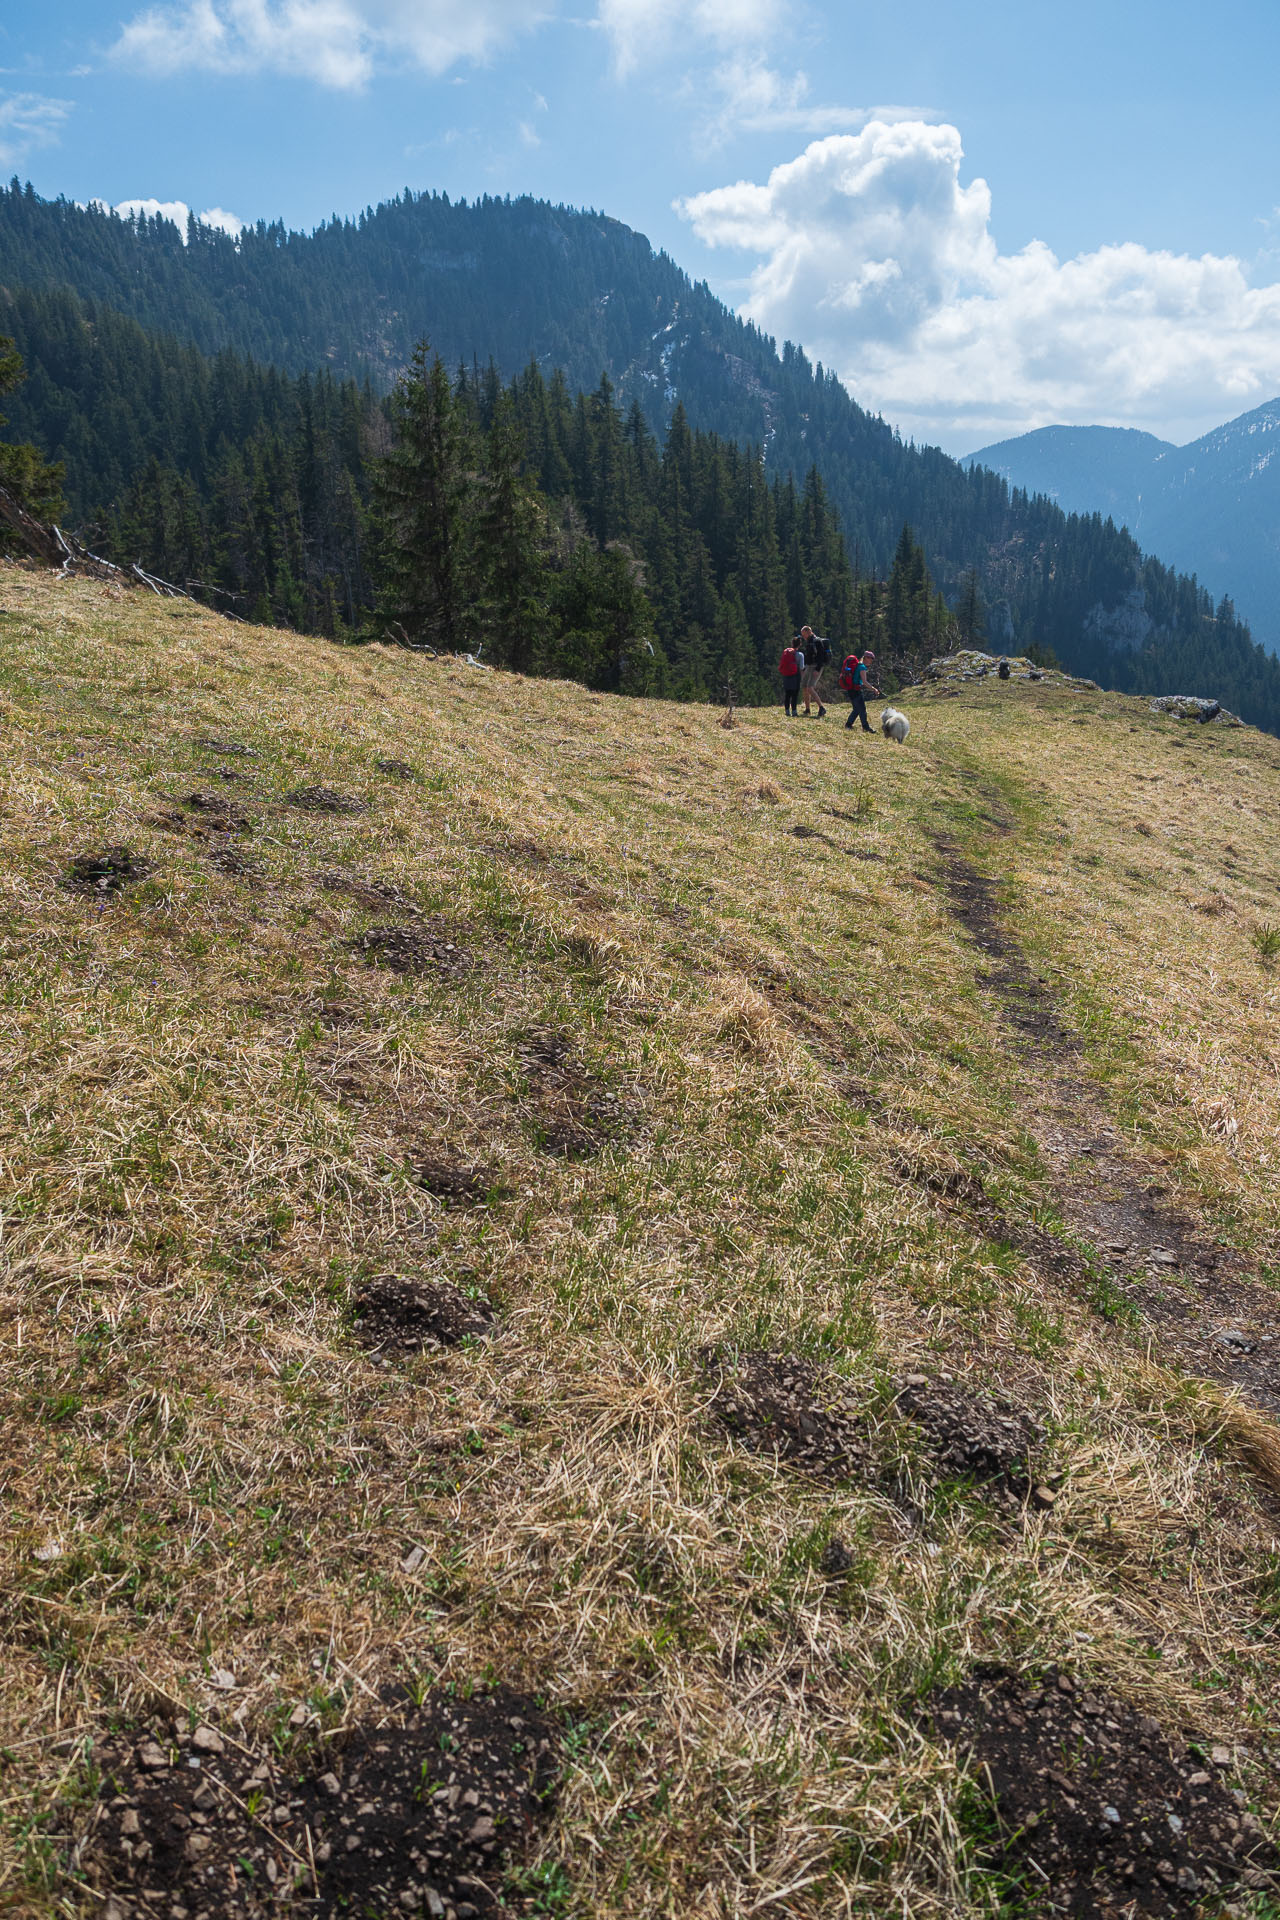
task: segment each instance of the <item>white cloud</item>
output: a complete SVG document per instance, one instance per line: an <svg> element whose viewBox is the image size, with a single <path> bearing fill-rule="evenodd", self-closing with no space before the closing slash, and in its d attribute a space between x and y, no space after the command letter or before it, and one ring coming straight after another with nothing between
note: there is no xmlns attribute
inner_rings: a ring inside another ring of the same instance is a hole
<svg viewBox="0 0 1280 1920"><path fill-rule="evenodd" d="M695 39L725 50L764 46L782 24L787 10L786 0L599 0L597 22L612 39L617 70L621 75Z"/></svg>
<svg viewBox="0 0 1280 1920"><path fill-rule="evenodd" d="M729 140L755 134L791 132L820 136L836 132L860 130L874 119L893 124L903 120L928 121L937 118L927 108L885 105L864 109L811 101L809 76L799 71L789 76L774 69L761 51L738 51L714 67L704 93L702 114L693 120L696 146L704 153L726 144ZM690 87L691 103L699 98Z"/></svg>
<svg viewBox="0 0 1280 1920"><path fill-rule="evenodd" d="M561 0L356 0L181 0L145 8L124 25L111 51L118 60L162 76L193 69L232 74L268 71L302 76L332 88L362 88L378 69L408 60L432 75L441 75L460 62L481 60L518 36L566 13ZM608 35L619 75L669 53L708 46L722 52L763 47L784 21L790 0L600 0L592 23Z"/></svg>
<svg viewBox="0 0 1280 1920"><path fill-rule="evenodd" d="M114 207L100 198L91 204L116 212L124 219L140 215L150 218L160 217L176 224L186 244L188 222L191 210L187 203L177 200L163 202L155 198L134 198L115 203ZM197 217L200 224L222 230L235 238L246 224L237 216L219 207L203 210Z"/></svg>
<svg viewBox="0 0 1280 1920"><path fill-rule="evenodd" d="M1055 421L1145 426L1183 440L1280 392L1280 284L1254 285L1238 258L1153 252L1135 243L1108 246L1063 262L1036 240L1015 254L1000 254L990 231L991 196L984 180L961 185L962 140L955 127L875 120L859 132L820 139L760 184L745 181L691 197L678 206L705 244L748 251L760 256L747 284L744 310L772 332L794 339L841 374L859 399L911 431L959 448Z"/></svg>
<svg viewBox="0 0 1280 1920"><path fill-rule="evenodd" d="M72 110L73 102L23 91L0 98L0 166L9 166L31 150L57 143L62 127Z"/></svg>
<svg viewBox="0 0 1280 1920"><path fill-rule="evenodd" d="M334 88L351 89L363 86L378 66L410 61L431 74L441 74L460 61L482 59L506 40L543 22L556 0L469 0L464 6L457 0L185 0L185 5L152 7L127 22L112 50L116 58L161 75L194 68L229 74L265 71L299 75Z"/></svg>

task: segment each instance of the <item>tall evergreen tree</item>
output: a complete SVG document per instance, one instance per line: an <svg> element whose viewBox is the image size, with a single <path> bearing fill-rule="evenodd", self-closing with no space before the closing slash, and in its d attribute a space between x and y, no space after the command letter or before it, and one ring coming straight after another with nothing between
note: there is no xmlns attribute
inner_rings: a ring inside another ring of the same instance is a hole
<svg viewBox="0 0 1280 1920"><path fill-rule="evenodd" d="M455 648L471 637L472 543L467 511L472 490L475 449L469 414L455 395L441 358L422 340L415 349L408 370L391 397L392 446L375 464L373 483L374 513L382 585L378 616L404 633L410 643Z"/></svg>

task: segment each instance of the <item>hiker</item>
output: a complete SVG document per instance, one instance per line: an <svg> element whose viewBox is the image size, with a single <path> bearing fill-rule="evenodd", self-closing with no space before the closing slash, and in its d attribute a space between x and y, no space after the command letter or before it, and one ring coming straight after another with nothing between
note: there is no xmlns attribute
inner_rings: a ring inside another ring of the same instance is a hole
<svg viewBox="0 0 1280 1920"><path fill-rule="evenodd" d="M875 653L867 648L861 657L855 651L845 658L840 675L840 685L850 696L851 712L845 724L847 731L859 720L864 731L872 732L867 716L866 697L868 693L878 696L880 690L870 684L868 663L875 661Z"/></svg>
<svg viewBox="0 0 1280 1920"><path fill-rule="evenodd" d="M796 717L798 697L806 659L798 637L784 648L779 665L779 671L783 681L784 709L788 717Z"/></svg>
<svg viewBox="0 0 1280 1920"><path fill-rule="evenodd" d="M807 623L801 630L800 639L802 643L805 663L802 675L802 689L804 697L804 715L811 718L811 700L817 701L817 717L825 717L826 711L821 695L821 682L823 673L831 657L831 647L826 639L815 634Z"/></svg>

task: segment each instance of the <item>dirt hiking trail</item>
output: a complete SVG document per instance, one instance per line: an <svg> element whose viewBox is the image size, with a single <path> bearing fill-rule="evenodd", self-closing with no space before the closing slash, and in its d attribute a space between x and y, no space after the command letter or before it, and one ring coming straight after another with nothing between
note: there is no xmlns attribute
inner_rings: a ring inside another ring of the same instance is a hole
<svg viewBox="0 0 1280 1920"><path fill-rule="evenodd" d="M1051 1171L1053 1200L1071 1238L1007 1220L975 1182L962 1199L988 1232L1004 1237L1043 1273L1094 1293L1106 1281L1138 1313L1158 1355L1195 1374L1234 1389L1261 1411L1280 1416L1280 1345L1275 1291L1251 1276L1243 1255L1217 1241L1202 1223L1166 1201L1162 1175L1121 1138L1075 1036L1063 1020L1047 983L1036 974L1000 909L996 883L970 862L952 841L938 839L943 882L949 909L990 964L978 973L979 983L996 1001L1024 1065L1022 1119Z"/></svg>

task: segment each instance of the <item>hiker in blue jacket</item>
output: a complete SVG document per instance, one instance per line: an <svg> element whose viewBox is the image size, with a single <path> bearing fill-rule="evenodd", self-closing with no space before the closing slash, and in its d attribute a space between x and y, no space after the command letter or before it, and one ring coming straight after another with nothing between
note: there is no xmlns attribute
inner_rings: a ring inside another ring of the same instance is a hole
<svg viewBox="0 0 1280 1920"><path fill-rule="evenodd" d="M870 684L868 663L875 661L875 653L867 648L860 657L855 651L845 658L840 675L840 686L850 697L851 711L845 725L847 731L859 720L863 731L872 732L867 716L866 699L868 694L878 696L879 689Z"/></svg>

